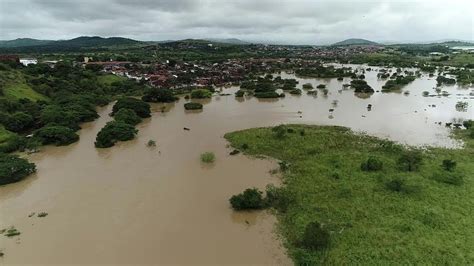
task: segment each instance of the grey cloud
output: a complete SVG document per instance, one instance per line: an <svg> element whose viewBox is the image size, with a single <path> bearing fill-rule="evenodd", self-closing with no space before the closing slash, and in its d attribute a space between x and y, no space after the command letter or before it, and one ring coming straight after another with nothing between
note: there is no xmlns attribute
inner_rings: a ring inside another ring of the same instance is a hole
<svg viewBox="0 0 474 266"><path fill-rule="evenodd" d="M153 40L214 37L219 38L233 37L254 41L263 41L279 43L309 44L326 43L352 37L368 38L377 41L395 40L404 41L424 41L451 38L474 40L473 1L467 0L453 0L448 3L440 0L362 0L358 1L334 0L138 0L0 0L0 39L10 39L21 37L28 37L44 39L63 39L86 35L121 36L145 40Z"/></svg>

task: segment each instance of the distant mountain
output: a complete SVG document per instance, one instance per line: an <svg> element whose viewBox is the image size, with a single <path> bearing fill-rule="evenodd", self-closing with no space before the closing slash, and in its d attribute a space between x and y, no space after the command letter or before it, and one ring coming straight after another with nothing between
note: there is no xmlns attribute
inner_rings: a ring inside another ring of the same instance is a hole
<svg viewBox="0 0 474 266"><path fill-rule="evenodd" d="M58 40L54 41L48 40L20 39L9 41L0 41L0 53L18 53L41 52L74 52L79 51L84 48L98 49L101 50L116 46L129 46L146 44L147 43L131 39L119 37L115 37L105 38L97 36L83 36L68 40Z"/></svg>
<svg viewBox="0 0 474 266"><path fill-rule="evenodd" d="M380 44L375 42L364 39L350 38L352 39L347 39L339 42L333 43L332 46L341 46L358 45L380 45Z"/></svg>
<svg viewBox="0 0 474 266"><path fill-rule="evenodd" d="M11 40L0 40L0 47L2 48L21 47L44 45L55 41L50 40L41 40L29 38L17 38L19 39Z"/></svg>
<svg viewBox="0 0 474 266"><path fill-rule="evenodd" d="M204 39L211 42L221 43L228 44L246 45L251 43L247 42L246 42L236 38L207 38L209 39Z"/></svg>
<svg viewBox="0 0 474 266"><path fill-rule="evenodd" d="M56 41L47 45L52 45L52 44L56 45L74 47L105 47L110 46L129 45L140 44L142 42L131 39L119 37L115 37L105 38L97 36L91 36L93 37L85 36L80 37L69 40Z"/></svg>

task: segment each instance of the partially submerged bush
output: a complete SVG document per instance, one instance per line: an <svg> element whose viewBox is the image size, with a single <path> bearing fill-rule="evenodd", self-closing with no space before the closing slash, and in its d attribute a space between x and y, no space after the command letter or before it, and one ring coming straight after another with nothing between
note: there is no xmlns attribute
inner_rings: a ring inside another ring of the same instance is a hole
<svg viewBox="0 0 474 266"><path fill-rule="evenodd" d="M310 83L306 83L302 85L302 88L306 90L309 90L313 89L313 85Z"/></svg>
<svg viewBox="0 0 474 266"><path fill-rule="evenodd" d="M152 140L150 140L147 142L147 146L150 147L156 147L156 141Z"/></svg>
<svg viewBox="0 0 474 266"><path fill-rule="evenodd" d="M71 128L63 126L45 126L37 131L34 135L35 138L40 140L43 145L52 144L59 146L63 145L67 145L77 141L79 137Z"/></svg>
<svg viewBox="0 0 474 266"><path fill-rule="evenodd" d="M111 147L118 141L125 141L133 139L138 131L132 125L117 121L111 121L106 124L99 132L96 137L95 146L98 148L106 148Z"/></svg>
<svg viewBox="0 0 474 266"><path fill-rule="evenodd" d="M126 108L122 108L124 109L121 109L115 114L114 119L117 121L127 123L125 124L135 125L141 122L142 120L133 110Z"/></svg>
<svg viewBox="0 0 474 266"><path fill-rule="evenodd" d="M150 102L162 102L167 103L176 101L178 99L174 94L172 90L165 88L150 88L145 94L142 98L143 101Z"/></svg>
<svg viewBox="0 0 474 266"><path fill-rule="evenodd" d="M236 210L263 209L264 205L264 199L262 195L263 193L256 188L249 188L244 191L244 192L237 195L232 196L230 199L230 203L233 209Z"/></svg>
<svg viewBox="0 0 474 266"><path fill-rule="evenodd" d="M206 152L202 154L201 154L200 158L201 162L206 163L213 163L215 160L215 154L212 152Z"/></svg>
<svg viewBox="0 0 474 266"><path fill-rule="evenodd" d="M235 94L236 97L243 97L245 95L245 91L241 90L238 90Z"/></svg>
<svg viewBox="0 0 474 266"><path fill-rule="evenodd" d="M193 102L189 102L184 104L184 108L187 110L199 110L203 109L203 105L200 103Z"/></svg>
<svg viewBox="0 0 474 266"><path fill-rule="evenodd" d="M398 161L399 166L402 170L411 172L413 171L417 171L422 164L423 159L422 154L420 151L416 150L411 150L403 153L400 157Z"/></svg>
<svg viewBox="0 0 474 266"><path fill-rule="evenodd" d="M375 157L369 157L367 161L362 163L361 166L361 170L366 171L378 171L383 169L383 163L379 158Z"/></svg>
<svg viewBox="0 0 474 266"><path fill-rule="evenodd" d="M297 95L301 95L302 93L303 92L299 89L294 89L290 91L290 94Z"/></svg>
<svg viewBox="0 0 474 266"><path fill-rule="evenodd" d="M151 113L149 104L141 100L133 98L127 97L118 100L114 105L112 111L112 115L115 115L120 109L124 109L124 108L133 110L139 117L146 118L151 116L150 113Z"/></svg>
<svg viewBox="0 0 474 266"><path fill-rule="evenodd" d="M191 98L195 99L199 99L210 98L212 97L212 92L206 89L196 89L191 92Z"/></svg>
<svg viewBox="0 0 474 266"><path fill-rule="evenodd" d="M10 183L17 182L21 180L27 176L35 172L36 170L35 164L28 162L28 160L21 158L15 155L4 154L0 153L0 185L2 185Z"/></svg>
<svg viewBox="0 0 474 266"><path fill-rule="evenodd" d="M301 240L301 244L303 248L313 251L319 251L324 249L328 247L330 243L330 234L328 230L322 227L319 222L310 222L306 227L303 235Z"/></svg>

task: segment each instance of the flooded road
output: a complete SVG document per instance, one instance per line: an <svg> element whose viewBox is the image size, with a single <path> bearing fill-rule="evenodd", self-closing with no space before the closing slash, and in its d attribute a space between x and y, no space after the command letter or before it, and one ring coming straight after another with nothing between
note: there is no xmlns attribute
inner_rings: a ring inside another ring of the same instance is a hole
<svg viewBox="0 0 474 266"><path fill-rule="evenodd" d="M279 179L268 172L278 166L274 161L249 158L242 155L232 156L223 135L228 132L247 128L288 123L324 124L349 126L355 130L413 145L432 145L453 147L460 144L449 138L449 131L443 123L474 117L472 88L444 87L451 95L446 97L422 97L422 91L430 91L434 95L435 79L423 76L401 90L410 92L409 96L402 93L376 93L370 96L354 95L353 90L341 87L351 79L335 80L298 79L300 89L303 83L326 84L329 92L326 97L321 90L316 97L304 94L300 96L288 95L284 99L261 100L251 97L237 99L233 96L216 96L204 103L204 110L198 113L186 112L183 107L184 100L166 105L167 111L162 113L160 104L153 105L153 116L137 126L139 132L136 139L108 149L94 149L95 136L110 118L111 105L99 110L100 118L95 122L84 124L80 134L80 141L65 147L44 147L40 153L30 155L29 159L37 165L37 173L21 182L0 187L0 229L13 225L21 232L21 236L12 238L0 237L0 248L6 255L0 259L0 264L27 263L50 265L54 263L103 264L275 264L286 265L291 264L274 231L275 218L266 212L236 213L231 210L228 201L230 196L252 186L263 188L270 183L278 183ZM386 82L377 80L375 70L365 73L367 82L377 91ZM203 166L199 160L200 153L211 151L216 154L216 163ZM29 213L45 211L50 215L43 218L28 217ZM468 102L468 110L458 110L454 107L458 101ZM158 147L150 148L145 145L150 139L155 140ZM222 92L233 93L239 88L228 88ZM372 104L372 111L367 110L367 104ZM287 78L295 76L282 73Z"/></svg>

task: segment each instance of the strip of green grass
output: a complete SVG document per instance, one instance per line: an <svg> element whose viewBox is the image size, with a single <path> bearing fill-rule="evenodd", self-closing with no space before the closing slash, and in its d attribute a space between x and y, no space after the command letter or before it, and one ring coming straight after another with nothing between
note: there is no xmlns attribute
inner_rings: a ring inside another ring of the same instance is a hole
<svg viewBox="0 0 474 266"><path fill-rule="evenodd" d="M45 101L49 101L48 97L37 92L32 89L27 83L23 75L19 71L15 71L0 71L0 79L4 84L3 93L3 97L12 100L16 100L20 99L25 98L35 101L41 100Z"/></svg>
<svg viewBox="0 0 474 266"><path fill-rule="evenodd" d="M456 134L465 140L465 149L453 149L431 148L423 152L423 163L417 172L403 172L398 166L397 161L407 148L385 140L353 133L348 128L290 125L293 133L279 134L268 128L258 128L230 133L225 136L235 148L247 147L244 152L250 155L264 155L288 162L290 166L283 174L283 190L289 204L287 208L277 211L279 231L283 237L290 256L299 265L327 264L332 265L373 265L440 264L466 265L474 263L474 140L469 138L467 131L460 131ZM307 224L316 220L330 231L331 246L323 251L309 251L299 244ZM432 177L437 173L450 174L440 166L445 158L457 161L456 173L464 175L464 184L454 185L437 181ZM383 162L383 169L375 172L363 172L360 165L370 156L375 156ZM406 192L396 192L387 188L387 183L400 177L406 181Z"/></svg>

